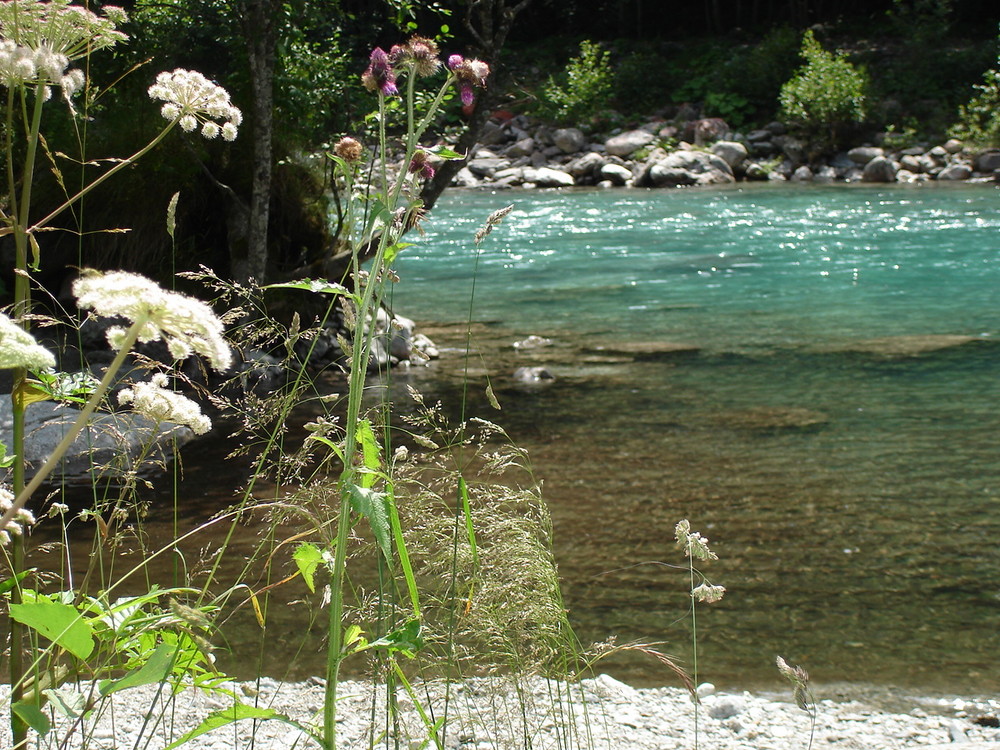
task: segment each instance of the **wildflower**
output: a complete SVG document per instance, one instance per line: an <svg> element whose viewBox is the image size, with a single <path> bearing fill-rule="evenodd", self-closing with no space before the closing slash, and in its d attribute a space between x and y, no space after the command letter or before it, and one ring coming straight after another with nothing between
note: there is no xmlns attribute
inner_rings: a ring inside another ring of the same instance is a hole
<svg viewBox="0 0 1000 750"><path fill-rule="evenodd" d="M172 72L161 72L147 92L151 99L165 102L161 108L161 116L172 122L176 121L186 133L197 129L199 122L204 123L201 134L207 138L213 138L220 134L225 141L235 141L242 118L242 112L231 103L228 92L196 71L177 69ZM225 120L220 127L214 120Z"/></svg>
<svg viewBox="0 0 1000 750"><path fill-rule="evenodd" d="M394 46L390 54L390 60L395 65L409 67L419 77L426 77L435 74L440 68L439 49L435 42L429 39L415 35L404 46Z"/></svg>
<svg viewBox="0 0 1000 750"><path fill-rule="evenodd" d="M418 149L414 153L408 168L409 173L418 174L425 179L432 179L435 173L433 166L428 162L428 154L425 150Z"/></svg>
<svg viewBox="0 0 1000 750"><path fill-rule="evenodd" d="M677 522L675 529L675 537L679 546L684 547L686 556L696 558L702 560L718 560L717 555L709 548L707 539L697 532L692 532L690 526L690 522L686 519Z"/></svg>
<svg viewBox="0 0 1000 750"><path fill-rule="evenodd" d="M715 603L722 599L726 590L724 586L703 583L692 590L692 595L696 600L708 603Z"/></svg>
<svg viewBox="0 0 1000 750"><path fill-rule="evenodd" d="M166 291L147 278L132 273L85 271L73 284L73 292L80 308L93 310L96 314L107 317L122 316L140 325L138 341L145 342L163 339L172 355L181 360L194 353L204 356L216 370L223 371L229 368L232 358L229 346L223 339L223 324L205 303L180 293ZM120 348L124 341L126 331L119 326L107 330L107 338L112 347Z"/></svg>
<svg viewBox="0 0 1000 750"><path fill-rule="evenodd" d="M459 85L460 97L463 105L468 106L474 102L474 94L473 87L485 88L490 69L487 63L477 59L471 59L467 60L460 55L451 55L448 60L448 65Z"/></svg>
<svg viewBox="0 0 1000 750"><path fill-rule="evenodd" d="M32 336L4 314L0 314L0 368L7 369L20 368L39 370L55 367L55 358L48 350L38 344Z"/></svg>
<svg viewBox="0 0 1000 750"><path fill-rule="evenodd" d="M0 532L0 546L8 544L12 536L21 536L25 526L31 526L36 522L32 513L24 508L19 508L12 518ZM13 508L14 495L4 486L0 486L0 516Z"/></svg>
<svg viewBox="0 0 1000 750"><path fill-rule="evenodd" d="M204 434L211 429L211 421L202 413L198 404L185 396L168 389L168 379L164 373L155 373L148 382L140 382L119 392L118 397L120 405L131 404L134 412L141 414L157 422L167 421L190 427L196 434Z"/></svg>
<svg viewBox="0 0 1000 750"><path fill-rule="evenodd" d="M392 68L389 57L385 51L378 47L371 52L369 66L362 75L362 82L366 89L373 92L377 90L386 96L398 94L395 75Z"/></svg>
<svg viewBox="0 0 1000 750"><path fill-rule="evenodd" d="M345 136L338 141L334 148L335 155L349 163L355 163L360 161L362 156L362 144L350 136Z"/></svg>

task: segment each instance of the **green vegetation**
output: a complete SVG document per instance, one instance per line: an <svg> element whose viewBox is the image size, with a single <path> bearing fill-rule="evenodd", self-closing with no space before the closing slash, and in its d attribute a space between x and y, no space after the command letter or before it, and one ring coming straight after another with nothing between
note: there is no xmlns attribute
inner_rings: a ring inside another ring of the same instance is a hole
<svg viewBox="0 0 1000 750"><path fill-rule="evenodd" d="M868 85L867 73L851 64L844 54L827 52L815 38L811 29L803 35L801 55L807 62L781 89L780 98L782 115L813 139L819 139L822 144L835 147L841 144L848 127L863 122L866 116L866 92Z"/></svg>
<svg viewBox="0 0 1000 750"><path fill-rule="evenodd" d="M607 107L608 100L614 88L614 75L610 61L610 53L602 49L599 44L586 40L580 43L579 54L568 62L563 72L557 77L550 77L543 88L539 109L541 115L563 125L576 125L594 122Z"/></svg>
<svg viewBox="0 0 1000 750"><path fill-rule="evenodd" d="M958 121L951 130L951 135L981 146L1000 146L1000 57L997 58L997 67L989 69L984 73L982 82L974 87L978 93L971 98L968 103L959 107Z"/></svg>

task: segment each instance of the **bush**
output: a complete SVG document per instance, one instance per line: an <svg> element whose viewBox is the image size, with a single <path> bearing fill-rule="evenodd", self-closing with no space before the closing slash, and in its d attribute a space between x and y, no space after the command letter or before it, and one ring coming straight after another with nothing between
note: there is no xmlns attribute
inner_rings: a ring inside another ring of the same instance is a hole
<svg viewBox="0 0 1000 750"><path fill-rule="evenodd" d="M579 55L569 61L564 71L558 78L550 77L544 88L540 114L559 123L576 125L594 120L606 108L613 86L614 74L610 62L610 53L601 49L597 43L586 40L581 42Z"/></svg>
<svg viewBox="0 0 1000 750"><path fill-rule="evenodd" d="M807 135L820 141L822 145L837 146L847 126L864 121L866 114L865 106L868 78L864 69L854 66L842 52L830 53L815 38L812 30L807 30L803 38L801 53L806 62L789 81L782 86L779 99L783 118L800 126Z"/></svg>
<svg viewBox="0 0 1000 750"><path fill-rule="evenodd" d="M950 130L951 135L981 146L1000 146L1000 56L997 57L997 68L991 68L984 73L983 82L973 87L978 92L968 103L959 107L958 121Z"/></svg>

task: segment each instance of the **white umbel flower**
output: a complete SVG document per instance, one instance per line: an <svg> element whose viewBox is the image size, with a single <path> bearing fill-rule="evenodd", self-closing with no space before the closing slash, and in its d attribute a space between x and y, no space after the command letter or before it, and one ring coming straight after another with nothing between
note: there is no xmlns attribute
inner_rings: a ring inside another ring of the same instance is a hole
<svg viewBox="0 0 1000 750"><path fill-rule="evenodd" d="M33 525L35 521L33 514L25 508L22 508L17 511L12 520L8 522L4 529L0 530L0 546L7 545L10 541L11 535L18 536L22 535L24 527ZM14 499L14 495L4 486L0 486L0 515L4 514L12 508Z"/></svg>
<svg viewBox="0 0 1000 750"><path fill-rule="evenodd" d="M685 518L675 525L675 536L677 543L685 550L685 556L699 559L705 561L718 559L717 555L708 547L708 539L699 533L691 530L690 522Z"/></svg>
<svg viewBox="0 0 1000 750"><path fill-rule="evenodd" d="M211 421L202 413L199 405L185 396L169 389L167 376L162 373L155 373L148 382L139 382L119 392L118 399L120 404L131 404L134 412L141 414L157 422L167 421L190 427L196 434L206 434L211 428Z"/></svg>
<svg viewBox="0 0 1000 750"><path fill-rule="evenodd" d="M691 590L692 595L696 600L708 603L714 603L720 601L723 597L726 591L725 587L720 585L712 585L707 583L703 583Z"/></svg>
<svg viewBox="0 0 1000 750"><path fill-rule="evenodd" d="M235 139L242 120L242 112L231 103L228 92L196 71L177 69L172 72L161 72L147 92L152 100L165 102L160 111L164 118L171 121L177 121L186 132L194 131L200 122L213 125L201 131L206 138L212 138L221 133L224 140L231 141ZM223 121L221 128L213 121Z"/></svg>
<svg viewBox="0 0 1000 750"><path fill-rule="evenodd" d="M4 369L19 368L38 370L55 367L55 359L51 352L38 344L33 337L5 315L0 312L0 368Z"/></svg>
<svg viewBox="0 0 1000 750"><path fill-rule="evenodd" d="M73 284L73 292L80 308L93 310L97 315L108 317L121 316L140 325L138 341L145 342L164 339L171 354L180 360L194 353L204 356L215 370L223 371L231 367L232 351L223 336L223 324L207 304L183 294L164 290L151 280L140 275L123 272L107 272L85 271ZM121 348L126 331L122 327L108 329L107 338L112 347Z"/></svg>

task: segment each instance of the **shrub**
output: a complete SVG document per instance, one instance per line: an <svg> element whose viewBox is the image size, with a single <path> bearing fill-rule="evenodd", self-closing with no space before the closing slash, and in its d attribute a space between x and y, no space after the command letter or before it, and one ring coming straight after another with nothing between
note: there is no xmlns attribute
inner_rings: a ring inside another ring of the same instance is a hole
<svg viewBox="0 0 1000 750"><path fill-rule="evenodd" d="M614 75L610 62L610 53L601 49L597 43L585 40L581 42L579 55L568 62L564 71L558 78L550 77L543 90L542 115L564 124L579 124L594 120L607 106L607 102L611 94Z"/></svg>
<svg viewBox="0 0 1000 750"><path fill-rule="evenodd" d="M950 134L978 145L989 146L1000 145L1000 56L998 56L996 68L991 68L984 73L982 83L973 87L978 93L972 97L968 103L959 107L958 121L950 130Z"/></svg>
<svg viewBox="0 0 1000 750"><path fill-rule="evenodd" d="M864 121L866 114L865 106L868 78L864 69L854 66L842 52L833 53L825 50L815 38L812 30L807 30L803 38L801 54L807 63L782 87L779 98L782 117L798 125L808 136L827 142L823 145L837 146L846 126Z"/></svg>

